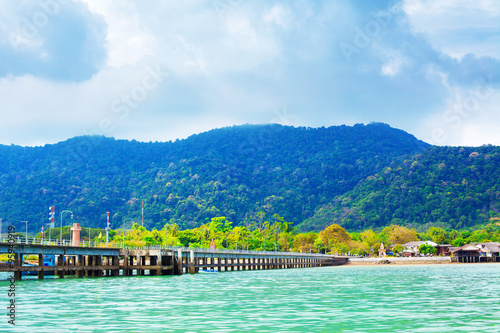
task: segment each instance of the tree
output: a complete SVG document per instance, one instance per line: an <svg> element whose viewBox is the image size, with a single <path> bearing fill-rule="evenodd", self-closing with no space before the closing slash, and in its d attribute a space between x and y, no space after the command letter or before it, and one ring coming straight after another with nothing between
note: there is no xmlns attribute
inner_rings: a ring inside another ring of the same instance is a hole
<svg viewBox="0 0 500 333"><path fill-rule="evenodd" d="M364 231L363 231L360 236L361 240L369 247L370 247L377 243L380 243L381 240L379 235L376 234L373 230L369 229Z"/></svg>
<svg viewBox="0 0 500 333"><path fill-rule="evenodd" d="M452 241L452 245L455 247L460 247L466 244L466 241L461 237L459 237L457 238Z"/></svg>
<svg viewBox="0 0 500 333"><path fill-rule="evenodd" d="M404 249L401 244L396 244L392 249L392 250L394 254L398 254L402 252Z"/></svg>
<svg viewBox="0 0 500 333"><path fill-rule="evenodd" d="M391 244L403 244L411 241L415 241L418 240L417 233L415 229L409 229L405 227L399 226L394 226L391 231L389 235L388 240Z"/></svg>
<svg viewBox="0 0 500 333"><path fill-rule="evenodd" d="M426 237L430 240L438 244L443 244L447 242L448 235L447 235L446 231L441 228L434 227L430 227L426 233L425 234Z"/></svg>
<svg viewBox="0 0 500 333"><path fill-rule="evenodd" d="M351 240L351 236L348 234L344 228L337 224L333 224L328 227L319 233L318 236L324 245L329 248L333 250L334 248L338 249L341 248L341 244L345 244L347 247L347 243Z"/></svg>
<svg viewBox="0 0 500 333"><path fill-rule="evenodd" d="M365 255L369 254L370 250L370 248L366 243L359 241L350 241L348 244L349 248L349 251L353 254L361 255Z"/></svg>
<svg viewBox="0 0 500 333"><path fill-rule="evenodd" d="M427 244L424 243L419 246L419 252L422 254L431 254L433 255L437 253L437 249L434 246Z"/></svg>
<svg viewBox="0 0 500 333"><path fill-rule="evenodd" d="M318 236L315 232L309 232L307 233L300 233L296 235L295 235L293 243L293 250L297 252L313 252L314 246L315 246L315 242Z"/></svg>
<svg viewBox="0 0 500 333"><path fill-rule="evenodd" d="M487 231L483 230L477 230L472 233L472 235L468 238L468 242L471 243L476 243L489 242L489 235Z"/></svg>

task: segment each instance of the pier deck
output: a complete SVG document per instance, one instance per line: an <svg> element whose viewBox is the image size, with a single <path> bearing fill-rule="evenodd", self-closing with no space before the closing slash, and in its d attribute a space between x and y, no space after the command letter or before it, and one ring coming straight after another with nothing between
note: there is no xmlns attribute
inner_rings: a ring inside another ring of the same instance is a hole
<svg viewBox="0 0 500 333"><path fill-rule="evenodd" d="M181 275L187 273L196 274L201 269L215 269L221 272L227 271L279 269L331 266L345 264L348 258L321 254L260 251L230 250L219 249L213 250L204 249L155 247L147 248L128 249L107 247L87 247L44 245L37 245L13 243L0 243L0 253L10 253L14 256L12 263L0 266L0 272L13 272L15 280L20 280L24 274L38 275L38 279L43 279L46 274L53 274L61 278L68 275L80 277L126 276L141 275ZM38 255L38 265L32 266L23 265L23 259L24 255ZM44 266L44 257L48 255L55 255L55 266Z"/></svg>

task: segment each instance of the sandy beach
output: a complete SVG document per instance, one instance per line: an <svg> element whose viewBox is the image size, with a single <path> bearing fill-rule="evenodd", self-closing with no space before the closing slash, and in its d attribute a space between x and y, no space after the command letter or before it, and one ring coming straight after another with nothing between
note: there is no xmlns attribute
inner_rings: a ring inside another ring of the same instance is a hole
<svg viewBox="0 0 500 333"><path fill-rule="evenodd" d="M384 264L395 265L408 265L431 264L451 264L455 262L452 262L450 257L387 257L385 258L349 258L346 265L355 265L359 266L372 265L380 265Z"/></svg>

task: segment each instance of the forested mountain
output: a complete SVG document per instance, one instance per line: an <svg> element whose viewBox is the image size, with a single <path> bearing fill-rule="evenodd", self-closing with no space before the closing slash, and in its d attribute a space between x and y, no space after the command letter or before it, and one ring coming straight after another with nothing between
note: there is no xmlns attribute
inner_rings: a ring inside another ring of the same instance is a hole
<svg viewBox="0 0 500 333"><path fill-rule="evenodd" d="M500 214L500 147L494 146L470 147L438 147L434 146L410 158L394 161L380 171L366 178L352 190L338 196L331 202L317 210L314 215L299 226L300 230L318 230L334 222L350 230L361 230L367 228L374 228L391 224L406 225L422 230L432 226L447 228L460 229L488 222L498 222Z"/></svg>
<svg viewBox="0 0 500 333"><path fill-rule="evenodd" d="M20 221L29 221L30 230L37 230L48 221L48 207L55 204L58 226L61 210L72 210L75 220L85 226L104 227L106 212L110 210L112 227L120 227L124 218L133 218L137 223L141 217L141 200L145 205L145 226L161 228L166 223L176 223L182 228L191 228L207 222L214 216L225 216L236 225L246 224L261 211L271 215L278 214L288 221L297 224L311 217L318 208L354 188L358 182L376 173L382 174L391 163L403 164L414 155L428 149L429 145L407 133L384 124L376 123L368 125L340 126L325 128L297 128L278 125L248 125L223 128L192 136L184 140L162 143L145 143L101 137L78 137L57 144L38 147L0 146L0 217L20 227ZM64 224L69 225L69 217L65 216Z"/></svg>

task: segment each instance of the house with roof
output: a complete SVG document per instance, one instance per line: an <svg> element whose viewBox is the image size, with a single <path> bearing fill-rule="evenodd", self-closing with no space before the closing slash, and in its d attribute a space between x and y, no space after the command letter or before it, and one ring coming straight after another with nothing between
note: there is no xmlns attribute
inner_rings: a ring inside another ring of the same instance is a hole
<svg viewBox="0 0 500 333"><path fill-rule="evenodd" d="M400 245L404 248L403 252L405 256L409 257L414 256L419 254L419 247L423 244L432 245L430 246L436 247L438 244L431 241L412 241Z"/></svg>
<svg viewBox="0 0 500 333"><path fill-rule="evenodd" d="M475 245L479 248L480 261L493 262L500 262L500 243L491 242L489 243L479 243Z"/></svg>
<svg viewBox="0 0 500 333"><path fill-rule="evenodd" d="M436 255L441 256L450 256L452 252L453 246L450 244L438 244L436 247L437 251Z"/></svg>
<svg viewBox="0 0 500 333"><path fill-rule="evenodd" d="M482 262L500 262L500 243L490 242L489 243L485 243L467 244L461 247L457 248L453 250L453 261L465 263Z"/></svg>
<svg viewBox="0 0 500 333"><path fill-rule="evenodd" d="M462 263L468 263L479 262L479 248L476 246L472 244L467 244L454 250L453 251L453 257L452 261L454 261Z"/></svg>

